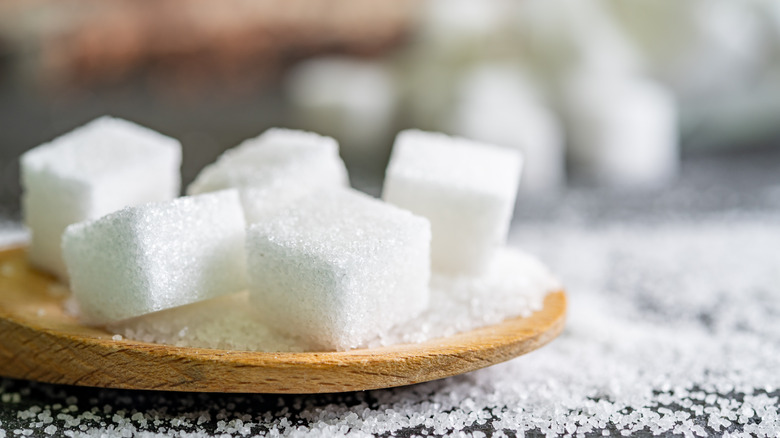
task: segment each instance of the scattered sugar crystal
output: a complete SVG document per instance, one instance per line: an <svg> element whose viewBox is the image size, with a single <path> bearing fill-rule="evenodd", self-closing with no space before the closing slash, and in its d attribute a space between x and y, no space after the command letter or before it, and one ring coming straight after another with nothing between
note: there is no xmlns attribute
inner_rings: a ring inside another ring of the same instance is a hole
<svg viewBox="0 0 780 438"><path fill-rule="evenodd" d="M64 405L79 403L67 419L57 420L58 433L67 436L163 436L214 437L219 419L226 429L232 420L241 419L252 436L317 436L342 432L351 436L435 436L437 432L454 436L481 431L493 436L564 436L573 423L577 428L571 436L609 436L627 429L632 436L705 436L776 437L780 428L780 307L777 300L780 275L776 267L780 217L776 214L749 216L744 211L689 220L673 219L668 222L591 224L579 220L572 223L526 224L514 231L509 240L540 256L563 279L569 293L568 321L564 333L549 345L529 355L473 373L407 387L342 394L306 395L191 394L150 391L143 392L67 387L9 379L0 379L0 401L20 403L6 408L27 410L41 398ZM149 416L149 427L115 422L102 409L107 402L113 406L112 412L137 410ZM8 435L34 426L4 420L2 424Z"/></svg>
<svg viewBox="0 0 780 438"><path fill-rule="evenodd" d="M163 203L152 203L137 207L127 208L94 221L70 225L63 236L63 250L71 278L71 286L82 316L86 321L99 324L115 321L194 302L242 290L246 286L244 241L245 235L245 223L238 194L234 189L214 193L182 198Z"/></svg>
<svg viewBox="0 0 780 438"><path fill-rule="evenodd" d="M22 201L23 215L32 235L28 254L32 264L67 279L67 272L62 257L60 243L61 236L67 225L97 218L125 207L152 201L164 201L178 196L180 188L181 145L178 141L127 121L110 117L102 117L23 154L20 160L23 191Z"/></svg>
<svg viewBox="0 0 780 438"><path fill-rule="evenodd" d="M112 340L116 341L120 341L123 340L123 336L118 334L112 336Z"/></svg>
<svg viewBox="0 0 780 438"><path fill-rule="evenodd" d="M427 220L350 189L310 197L300 201L292 208L281 212L266 221L252 225L247 232L247 260L250 282L250 298L263 318L275 326L327 350L354 348L372 337L416 316L428 305L430 269L430 225Z"/></svg>
<svg viewBox="0 0 780 438"><path fill-rule="evenodd" d="M108 325L108 330L120 334L125 338L170 345L237 350L266 351L304 351L307 346L296 339L279 333L258 318L249 302L247 291L238 293L150 314Z"/></svg>
<svg viewBox="0 0 780 438"><path fill-rule="evenodd" d="M432 237L431 252L433 270L444 272L476 274L483 272L497 249L505 242L520 178L522 160L518 151L439 134L412 130L400 132L396 139L388 167L382 196L384 200L431 220Z"/></svg>
<svg viewBox="0 0 780 438"><path fill-rule="evenodd" d="M433 274L431 279L430 302L437 304L426 309L418 316L358 346L368 348L403 343L421 342L497 323L509 317L526 316L542 307L543 300L548 292L561 289L561 285L536 258L515 249L506 248L500 251L485 274L479 277L457 276ZM316 351L318 346L299 338L278 333L272 322L259 317L251 308L246 291L236 294L155 313L109 325L109 330L131 339L180 346L273 352L278 351Z"/></svg>
<svg viewBox="0 0 780 438"><path fill-rule="evenodd" d="M187 189L188 194L198 194L231 188L239 188L248 223L261 220L270 213L281 208L287 203L313 192L325 189L347 187L348 181L346 169L338 154L338 144L334 139L309 132L272 128L255 138L247 140L222 154L215 163L205 167Z"/></svg>
<svg viewBox="0 0 780 438"><path fill-rule="evenodd" d="M414 343L436 338L449 336L476 328L498 323L509 317L518 316L525 317L542 308L544 298L550 292L561 289L561 285L551 274L545 266L533 257L515 249L505 248L498 252L483 275L477 277L434 273L431 279L431 302L436 304L428 308L421 316L410 321L402 326L396 327L384 336L371 341L368 346L375 347L400 343Z"/></svg>

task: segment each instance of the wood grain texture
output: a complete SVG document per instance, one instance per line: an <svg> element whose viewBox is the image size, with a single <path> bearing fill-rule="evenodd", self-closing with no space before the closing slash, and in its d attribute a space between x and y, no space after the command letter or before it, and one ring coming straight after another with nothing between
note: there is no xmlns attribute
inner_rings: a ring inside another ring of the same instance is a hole
<svg viewBox="0 0 780 438"><path fill-rule="evenodd" d="M55 280L30 268L23 248L0 250L0 375L52 383L115 388L184 391L260 393L315 393L353 391L401 386L443 378L482 368L533 351L554 339L563 330L567 299L563 292L548 294L543 309L526 318L514 318L496 325L429 342L346 352L300 353L265 353L177 347L127 340L114 341L109 332L79 324L77 320L63 313L64 292Z"/></svg>

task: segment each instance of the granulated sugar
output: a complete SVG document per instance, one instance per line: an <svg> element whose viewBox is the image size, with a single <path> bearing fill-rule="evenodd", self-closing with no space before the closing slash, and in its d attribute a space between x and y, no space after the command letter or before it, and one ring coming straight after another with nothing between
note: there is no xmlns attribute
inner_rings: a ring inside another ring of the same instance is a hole
<svg viewBox="0 0 780 438"><path fill-rule="evenodd" d="M305 396L198 394L108 390L37 384L4 379L0 397L4 412L18 412L15 418L3 417L1 427L10 438L56 426L54 435L75 436L276 436L429 436L443 433L458 436L650 436L741 436L776 437L780 432L780 271L780 216L772 216L668 222L644 225L520 224L509 240L548 263L565 284L570 299L569 316L564 333L549 345L523 357L473 373L410 387L343 394Z"/></svg>
<svg viewBox="0 0 780 438"><path fill-rule="evenodd" d="M517 250L507 249L498 253L490 271L484 276L477 278L434 275L432 279L431 306L419 317L406 324L394 328L385 335L367 342L363 347L376 347L404 342L422 342L426 340L450 335L486 325L497 323L511 316L526 316L540 308L547 292L559 289L560 285L540 262L533 257ZM317 350L315 346L300 339L277 332L272 324L266 324L248 303L246 292L185 306L110 325L109 330L130 339L174 345L204 348L220 348L257 351L298 351Z"/></svg>
<svg viewBox="0 0 780 438"><path fill-rule="evenodd" d="M68 226L62 237L63 258L70 274L71 290L79 305L82 321L102 325L233 293L243 290L246 286L245 252L244 247L246 225L238 191L232 189L125 208L93 221L82 222Z"/></svg>
<svg viewBox="0 0 780 438"><path fill-rule="evenodd" d="M16 222L7 220L1 217L0 218L0 247L6 247L25 243L29 241L29 232L20 224Z"/></svg>
<svg viewBox="0 0 780 438"><path fill-rule="evenodd" d="M387 332L393 326L403 324L419 315L429 304L431 226L428 220L354 190L333 190L301 199L293 207L282 209L264 222L253 224L247 230L246 247L250 302L260 317L272 327L313 344L321 351L342 350L353 348Z"/></svg>
<svg viewBox="0 0 780 438"><path fill-rule="evenodd" d="M535 258L524 252L507 248L498 252L488 272L481 277L453 276L433 274L431 284L431 307L419 317L402 326L396 327L388 336L370 342L368 346L373 347L396 344L402 342L420 342L441 337L449 336L476 328L498 323L511 316L527 316L542 308L543 301L548 292L559 290L561 286L544 265Z"/></svg>
<svg viewBox="0 0 780 438"><path fill-rule="evenodd" d="M185 347L211 348L258 351L305 351L306 345L295 339L274 331L259 320L248 300L248 295L246 291L231 295L155 313L109 326L109 330L128 339L159 343Z"/></svg>

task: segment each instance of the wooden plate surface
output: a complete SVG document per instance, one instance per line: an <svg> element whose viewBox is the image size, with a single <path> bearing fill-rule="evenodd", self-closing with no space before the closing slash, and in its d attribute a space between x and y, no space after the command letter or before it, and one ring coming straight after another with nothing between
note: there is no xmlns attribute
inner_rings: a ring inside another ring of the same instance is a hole
<svg viewBox="0 0 780 438"><path fill-rule="evenodd" d="M502 362L537 349L554 339L563 329L566 309L566 297L563 291L548 294L543 309L526 318L513 318L496 325L426 342L344 352L302 353L266 353L178 347L128 340L113 340L111 334L98 328L84 326L63 311L64 289L53 279L29 267L23 247L0 250L0 375L52 383L112 388L181 391L262 393L318 393L363 390L401 386L443 378L471 371Z"/></svg>

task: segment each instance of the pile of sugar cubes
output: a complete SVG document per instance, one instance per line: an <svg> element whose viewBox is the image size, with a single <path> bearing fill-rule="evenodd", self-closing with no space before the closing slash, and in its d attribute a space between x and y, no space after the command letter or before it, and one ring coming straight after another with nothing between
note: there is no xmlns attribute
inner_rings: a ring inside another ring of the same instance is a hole
<svg viewBox="0 0 780 438"><path fill-rule="evenodd" d="M534 308L539 308L540 297L555 287L540 264L518 262L507 269L507 260L505 243L521 171L521 156L514 150L412 129L398 134L386 176L382 201L349 188L347 172L334 139L307 132L274 128L227 151L214 163L204 168L187 190L188 196L179 197L181 150L179 141L118 118L102 117L22 155L23 215L32 235L29 263L69 283L80 319L86 324L108 326L148 318L245 293L251 316L285 337L302 340L312 350L343 350L364 346L440 306L432 301L431 284L442 284L442 278L465 278L473 284L487 281L493 271L524 280L523 266L536 273Z"/></svg>

